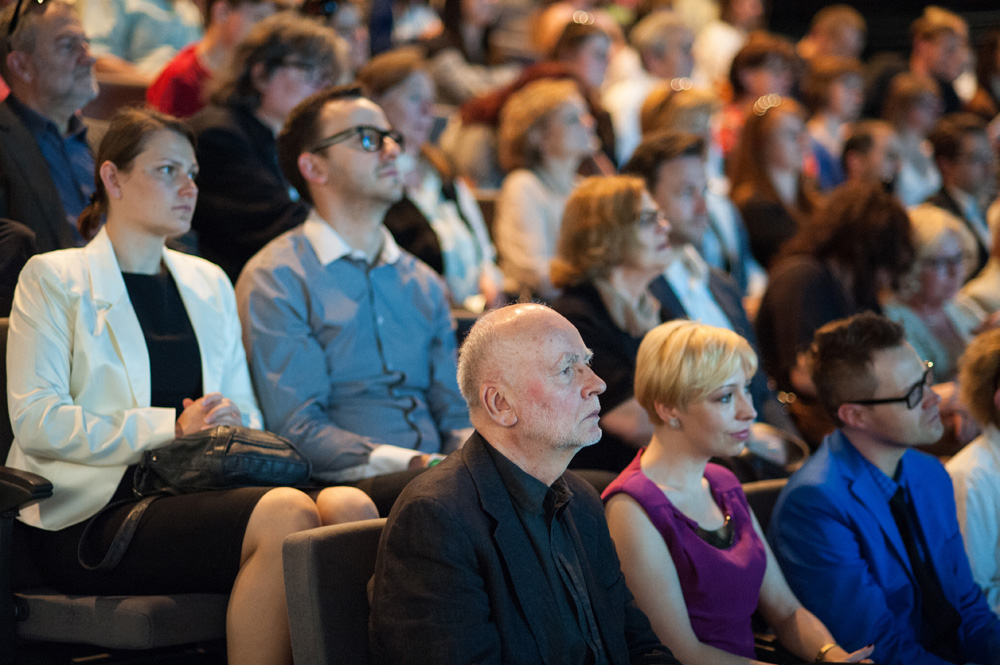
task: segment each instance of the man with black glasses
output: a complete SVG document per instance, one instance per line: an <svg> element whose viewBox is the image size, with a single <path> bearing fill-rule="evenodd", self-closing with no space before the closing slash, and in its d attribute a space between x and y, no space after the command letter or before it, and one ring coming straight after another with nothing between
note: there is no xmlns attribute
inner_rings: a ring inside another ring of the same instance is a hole
<svg viewBox="0 0 1000 665"><path fill-rule="evenodd" d="M837 642L850 651L874 643L873 661L886 665L942 665L946 663L1000 664L1000 624L972 577L959 528L951 482L940 462L913 449L935 443L943 433L930 363L922 362L897 323L868 312L828 324L817 331L809 354L818 397L839 426L788 483L777 502L768 530L773 550L795 595L827 625Z"/></svg>
<svg viewBox="0 0 1000 665"><path fill-rule="evenodd" d="M468 415L456 382L456 345L444 283L431 269L398 247L381 223L387 210L401 195L403 185L395 164L404 139L390 127L382 110L353 87L328 88L307 98L292 111L278 137L278 155L283 174L312 208L306 222L269 243L244 268L236 287L246 349L257 394L269 428L293 440L312 461L315 479L326 482L347 481L425 466L456 447L467 437Z"/></svg>
<svg viewBox="0 0 1000 665"><path fill-rule="evenodd" d="M71 7L60 0L50 0L41 4L34 0L23 0L0 13L0 30L4 36L0 46L0 74L10 87L10 95L0 106L0 215L25 224L35 233L38 251L46 251L79 245L83 240L76 229L76 219L86 205L93 190L94 162L86 141L86 130L77 112L97 95L93 58L89 49L89 41Z"/></svg>

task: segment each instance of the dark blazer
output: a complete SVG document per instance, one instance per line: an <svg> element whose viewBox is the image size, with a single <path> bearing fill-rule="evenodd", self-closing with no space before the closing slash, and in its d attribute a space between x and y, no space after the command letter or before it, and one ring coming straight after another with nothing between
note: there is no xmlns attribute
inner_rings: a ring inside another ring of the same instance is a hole
<svg viewBox="0 0 1000 665"><path fill-rule="evenodd" d="M902 539L888 504L862 458L839 429L825 439L821 447L788 482L775 505L768 532L773 551L796 597L828 627L835 639L849 651L874 643L873 660L884 665L944 665L944 661L930 654L919 645L921 619L916 580ZM929 556L947 598L963 618L956 647L964 662L994 665L1000 662L1000 625L973 579L958 524L951 480L939 460L915 450L907 450L902 459L903 471L919 525L925 536Z"/></svg>
<svg viewBox="0 0 1000 665"><path fill-rule="evenodd" d="M14 292L20 272L30 257L37 253L35 235L27 226L11 220L0 218L0 317L9 317L11 310Z"/></svg>
<svg viewBox="0 0 1000 665"><path fill-rule="evenodd" d="M926 202L941 208L951 213L959 219L963 221L971 234L976 241L977 249L977 262L974 271L968 275L969 278L973 277L980 272L985 265L989 258L989 248L981 240L980 236L973 226L971 221L967 219L958 202L950 195L946 189L942 187L937 193L928 198Z"/></svg>
<svg viewBox="0 0 1000 665"><path fill-rule="evenodd" d="M6 102L0 103L0 217L14 220L23 224L35 233L35 243L39 252L78 246L66 216L59 193L49 174L49 168L33 136Z"/></svg>
<svg viewBox="0 0 1000 665"><path fill-rule="evenodd" d="M204 109L190 119L189 123L197 134L197 156L200 168L197 180L199 195L191 226L198 234L199 252L203 257L220 265L234 283L246 262L269 241L305 220L309 207L290 198L289 185L278 166L275 136L246 109L213 106Z"/></svg>
<svg viewBox="0 0 1000 665"><path fill-rule="evenodd" d="M760 350L756 336L742 303L742 294L732 278L720 270L712 267L709 278L708 288L716 303L730 322L737 333L747 339L759 357ZM763 362L759 362L757 370L751 381L751 395L761 421L795 434L795 428L773 391L769 388ZM661 303L661 318L664 322L682 318L690 318L668 281L661 275L650 284L650 290Z"/></svg>
<svg viewBox="0 0 1000 665"><path fill-rule="evenodd" d="M545 663L545 655L558 649L560 635L550 631L550 585L541 572L535 553L483 438L477 433L456 453L409 484L390 513L380 545L374 576L370 585L372 654L375 665L416 665ZM582 566L597 625L612 665L678 663L666 648L660 645L626 585L604 517L602 502L590 486L570 473L564 477L573 495L565 509L567 527Z"/></svg>

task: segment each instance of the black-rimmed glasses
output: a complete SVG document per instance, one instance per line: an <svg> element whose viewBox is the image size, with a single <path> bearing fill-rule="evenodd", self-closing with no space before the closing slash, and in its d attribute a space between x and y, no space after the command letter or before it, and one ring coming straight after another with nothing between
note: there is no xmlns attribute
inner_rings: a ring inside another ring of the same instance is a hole
<svg viewBox="0 0 1000 665"><path fill-rule="evenodd" d="M640 212L638 223L641 228L646 228L665 225L668 221L666 216L661 210L644 210Z"/></svg>
<svg viewBox="0 0 1000 665"><path fill-rule="evenodd" d="M5 37L6 38L8 47L10 47L10 38L14 35L22 14L31 10L33 6L43 6L48 0L29 0L27 5L22 13L22 6L25 0L17 0Z"/></svg>
<svg viewBox="0 0 1000 665"><path fill-rule="evenodd" d="M343 142L356 136L360 138L360 145L363 150L369 152L379 152L383 150L385 141L388 138L393 140L399 147L402 152L404 148L404 138L399 132L392 130L384 130L380 128L368 125L360 125L342 131L321 140L308 149L308 153L316 153L338 143Z"/></svg>
<svg viewBox="0 0 1000 665"><path fill-rule="evenodd" d="M910 388L906 394L900 397L892 398L857 400L848 400L844 403L863 405L873 405L905 402L907 408L911 410L917 407L923 400L925 388L929 388L933 383L933 362L925 360L924 364L925 370L921 379Z"/></svg>

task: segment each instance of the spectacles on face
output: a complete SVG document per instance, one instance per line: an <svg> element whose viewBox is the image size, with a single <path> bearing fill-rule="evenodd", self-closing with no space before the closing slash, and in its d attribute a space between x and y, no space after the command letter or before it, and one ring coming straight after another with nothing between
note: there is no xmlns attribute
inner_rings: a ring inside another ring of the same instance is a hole
<svg viewBox="0 0 1000 665"><path fill-rule="evenodd" d="M657 226L664 226L668 224L667 216L660 210L642 210L639 215L638 224L640 228L649 228Z"/></svg>
<svg viewBox="0 0 1000 665"><path fill-rule="evenodd" d="M950 256L946 256L930 257L923 259L921 263L923 267L938 271L957 270L963 266L965 258L964 254L960 253Z"/></svg>
<svg viewBox="0 0 1000 665"><path fill-rule="evenodd" d="M861 405L869 405L888 404L901 402L905 403L908 409L912 410L922 403L924 395L925 388L929 388L933 383L933 362L925 360L924 364L925 370L921 379L910 388L906 394L900 397L891 398L860 400L852 400L845 402Z"/></svg>
<svg viewBox="0 0 1000 665"><path fill-rule="evenodd" d="M342 131L321 140L308 149L308 153L317 153L329 147L357 136L362 150L369 152L380 152L384 149L385 139L390 139L398 145L401 151L404 149L404 138L399 132L392 130L384 130L380 128L368 125L359 125Z"/></svg>
<svg viewBox="0 0 1000 665"><path fill-rule="evenodd" d="M278 67L295 69L301 71L305 82L315 87L322 87L329 79L327 75L313 62L290 59L281 62Z"/></svg>
<svg viewBox="0 0 1000 665"><path fill-rule="evenodd" d="M34 9L42 7L48 0L28 0L28 4L25 7L23 13L21 10L25 0L18 0L9 24L5 37L9 48L11 39L15 32L20 20L22 14L26 14Z"/></svg>

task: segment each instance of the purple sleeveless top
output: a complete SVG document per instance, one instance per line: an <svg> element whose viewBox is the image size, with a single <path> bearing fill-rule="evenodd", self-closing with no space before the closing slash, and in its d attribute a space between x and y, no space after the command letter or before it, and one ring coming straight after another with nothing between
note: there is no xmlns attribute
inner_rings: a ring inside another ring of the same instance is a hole
<svg viewBox="0 0 1000 665"><path fill-rule="evenodd" d="M663 537L676 567L692 628L700 642L739 656L756 658L750 617L757 607L766 567L766 551L754 528L748 504L738 479L729 471L711 463L707 465L705 474L716 502L724 514L729 515L734 534L733 544L725 550L714 547L698 536L696 523L678 510L666 497L660 488L643 473L640 466L641 451L631 463L607 488L601 497L606 501L615 494L625 493L640 504L654 526Z"/></svg>

